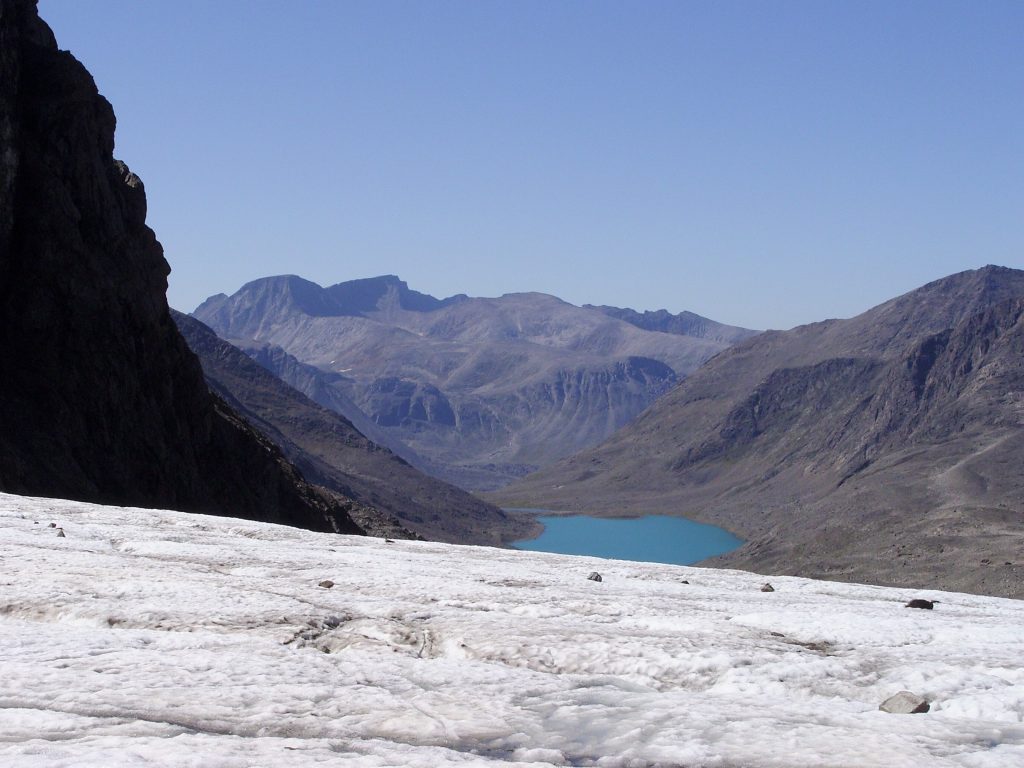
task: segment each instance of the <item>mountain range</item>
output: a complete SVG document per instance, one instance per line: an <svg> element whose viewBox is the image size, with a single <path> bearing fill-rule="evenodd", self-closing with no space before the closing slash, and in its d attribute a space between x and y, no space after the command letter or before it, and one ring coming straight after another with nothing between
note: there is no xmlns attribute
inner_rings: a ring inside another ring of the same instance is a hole
<svg viewBox="0 0 1024 768"><path fill-rule="evenodd" d="M320 404L337 410L379 442L389 445L421 468L469 489L491 489L603 440L631 420L685 376L737 340L755 334L690 314L678 316L642 314L610 307L579 307L541 293L508 294L497 298L472 298L462 295L440 299L412 290L395 275L351 281L325 288L293 275L253 280L231 296L215 295L195 309L194 316Z"/></svg>
<svg viewBox="0 0 1024 768"><path fill-rule="evenodd" d="M724 526L748 541L717 563L778 573L892 584L924 584L1017 597L1024 597L1024 465L1020 464L1024 440L1024 271L991 266L946 277L847 320L831 320L750 338L719 354L607 441L535 473L491 496L500 503L618 515L657 512L677 514Z"/></svg>

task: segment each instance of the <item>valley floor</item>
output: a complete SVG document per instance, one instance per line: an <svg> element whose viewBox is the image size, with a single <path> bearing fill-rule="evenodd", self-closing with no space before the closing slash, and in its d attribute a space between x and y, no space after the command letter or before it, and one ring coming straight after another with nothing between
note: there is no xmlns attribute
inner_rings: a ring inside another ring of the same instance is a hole
<svg viewBox="0 0 1024 768"><path fill-rule="evenodd" d="M24 766L294 766L593 765L610 767L995 766L1024 765L1024 601L774 577L775 592L760 592L764 579L745 572L622 562L474 547L325 535L249 521L0 495L0 764ZM928 714L896 715L878 711L879 702L907 688L933 703ZM940 600L933 612L903 607L912 596Z"/></svg>

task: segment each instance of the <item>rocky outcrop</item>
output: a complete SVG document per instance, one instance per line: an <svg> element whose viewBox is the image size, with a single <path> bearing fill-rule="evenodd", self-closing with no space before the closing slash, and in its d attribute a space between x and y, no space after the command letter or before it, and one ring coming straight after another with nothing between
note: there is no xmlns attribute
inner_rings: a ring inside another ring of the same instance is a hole
<svg viewBox="0 0 1024 768"><path fill-rule="evenodd" d="M930 711L930 704L923 698L909 691L901 691L886 699L879 707L879 710L891 714L922 714Z"/></svg>
<svg viewBox="0 0 1024 768"><path fill-rule="evenodd" d="M277 521L325 531L359 532L346 511L352 503L307 484L275 447L208 391L199 364L173 325L165 298L168 267L154 233L147 226L144 184L126 165L113 159L115 119L111 105L99 94L91 76L69 52L59 50L50 29L38 17L35 0L0 0L0 256L0 488L7 491L130 505L165 507Z"/></svg>
<svg viewBox="0 0 1024 768"><path fill-rule="evenodd" d="M756 335L757 331L724 324L688 311L673 314L664 309L640 312L627 308L621 308L604 305L588 305L583 306L625 321L640 328L647 330L713 340L729 344L734 344Z"/></svg>
<svg viewBox="0 0 1024 768"><path fill-rule="evenodd" d="M714 563L778 573L1024 597L1024 472L1020 461L1024 433L1024 272L991 266L941 279L850 319L828 321L781 332L767 332L721 353L604 444L536 473L491 497L507 505L625 513L678 512L730 528L748 543Z"/></svg>
<svg viewBox="0 0 1024 768"><path fill-rule="evenodd" d="M216 327L231 327L236 336L257 337L268 318L276 318L282 314L296 313L312 317L364 317L378 312L382 307L419 312L431 312L466 299L463 294L441 299L409 289L406 282L393 275L348 281L325 288L295 275L282 275L251 281L232 297L220 293L208 298L194 313Z"/></svg>
<svg viewBox="0 0 1024 768"><path fill-rule="evenodd" d="M729 344L709 336L713 322L702 318L704 336L651 332L595 309L581 308L544 294L510 294L491 300L458 295L441 300L412 290L394 275L353 281L323 288L293 275L254 280L231 296L217 295L204 302L194 313L225 338L257 356L261 363L321 404L336 409L358 425L363 418L393 446L402 444L410 461L441 478L472 489L490 489L600 441L631 420L689 372Z"/></svg>

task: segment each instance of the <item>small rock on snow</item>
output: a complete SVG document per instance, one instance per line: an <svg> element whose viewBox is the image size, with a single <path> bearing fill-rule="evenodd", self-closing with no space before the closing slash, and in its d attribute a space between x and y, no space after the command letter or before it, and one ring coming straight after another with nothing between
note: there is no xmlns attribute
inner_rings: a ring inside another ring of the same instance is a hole
<svg viewBox="0 0 1024 768"><path fill-rule="evenodd" d="M899 714L910 714L925 713L930 710L930 704L923 698L909 691L901 691L887 699L879 706L880 710L888 713Z"/></svg>
<svg viewBox="0 0 1024 768"><path fill-rule="evenodd" d="M769 583L765 583L760 589L760 591L765 592L774 592L775 590L773 586Z"/></svg>
<svg viewBox="0 0 1024 768"><path fill-rule="evenodd" d="M596 572L591 572L587 578L593 581L600 582L603 580L600 574Z"/></svg>
<svg viewBox="0 0 1024 768"><path fill-rule="evenodd" d="M320 582L318 586L326 589L330 589L334 586L334 582L330 580L324 580Z"/></svg>

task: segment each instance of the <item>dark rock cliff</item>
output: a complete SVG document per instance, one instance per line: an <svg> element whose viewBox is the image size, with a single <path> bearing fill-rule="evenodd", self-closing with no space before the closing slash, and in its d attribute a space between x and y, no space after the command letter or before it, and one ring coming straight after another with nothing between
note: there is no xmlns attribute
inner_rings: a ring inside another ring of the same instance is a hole
<svg viewBox="0 0 1024 768"><path fill-rule="evenodd" d="M283 522L319 530L359 532L346 511L347 502L305 483L274 447L207 390L200 367L175 328L165 298L168 267L154 233L145 225L146 199L142 181L113 156L115 119L111 105L99 94L90 74L70 53L58 50L52 31L38 17L35 0L0 0L0 379L0 490L122 504L166 507Z"/></svg>

